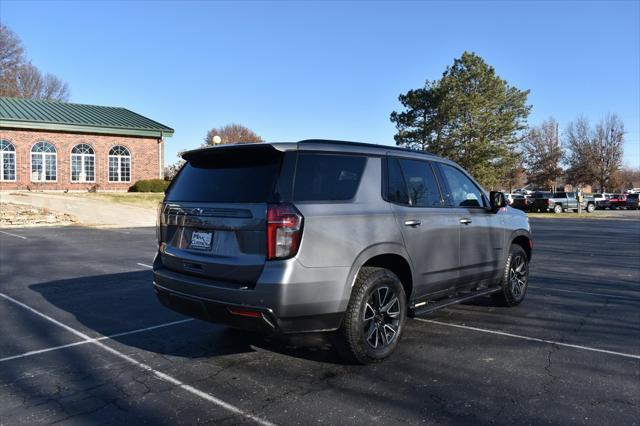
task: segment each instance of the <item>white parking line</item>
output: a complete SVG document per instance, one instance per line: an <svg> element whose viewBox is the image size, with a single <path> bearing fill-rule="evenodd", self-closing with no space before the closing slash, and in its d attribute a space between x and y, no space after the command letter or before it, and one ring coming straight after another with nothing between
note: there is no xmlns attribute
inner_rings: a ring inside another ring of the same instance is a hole
<svg viewBox="0 0 640 426"><path fill-rule="evenodd" d="M17 300L1 292L0 297L1 297L53 323L76 335L84 340L88 340L93 344L130 363L140 368L153 374L158 378L168 382L188 392L212 403L232 413L239 415L256 423L267 426L273 425L273 423L244 411L243 410L217 398L212 395L186 384L175 378L159 371L144 363L140 362L129 356L100 342L81 332L56 320Z"/></svg>
<svg viewBox="0 0 640 426"><path fill-rule="evenodd" d="M415 318L415 320L428 323L474 331L515 338L525 340L571 348L601 353L635 359L640 359L640 355L619 352L573 344L538 338L519 335L510 333L462 325L420 318Z"/></svg>
<svg viewBox="0 0 640 426"><path fill-rule="evenodd" d="M599 296L609 298L633 299L633 296L614 295L610 294L591 292L572 290L561 289L549 287L539 286L529 286L529 288L540 290L545 290L563 292L581 294L585 294Z"/></svg>
<svg viewBox="0 0 640 426"><path fill-rule="evenodd" d="M0 231L0 233L15 237L26 240L28 238L20 235L19 235L4 231Z"/></svg>
<svg viewBox="0 0 640 426"><path fill-rule="evenodd" d="M180 324L193 321L192 317L187 319L180 320L148 327L115 334L87 340L83 340L68 344L37 350L26 352L22 354L10 356L4 358L0 358L0 362L3 362L49 352L61 349L72 347L103 340L112 339L118 337L150 331L162 328Z"/></svg>
<svg viewBox="0 0 640 426"><path fill-rule="evenodd" d="M136 263L137 265L151 269L154 267L151 266L146 264L140 263Z"/></svg>

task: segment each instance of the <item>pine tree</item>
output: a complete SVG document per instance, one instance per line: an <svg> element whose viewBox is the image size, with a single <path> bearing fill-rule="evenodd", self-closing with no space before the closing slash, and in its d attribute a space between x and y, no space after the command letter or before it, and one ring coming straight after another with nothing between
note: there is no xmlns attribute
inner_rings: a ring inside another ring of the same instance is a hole
<svg viewBox="0 0 640 426"><path fill-rule="evenodd" d="M507 177L520 160L517 148L523 137L530 108L526 103L529 91L522 91L510 85L496 74L495 70L476 54L464 52L443 74L440 80L426 82L423 88L412 90L398 97L404 109L399 112L393 111L390 118L399 130L395 136L397 145L426 151L454 160L467 170L486 187L492 188Z"/></svg>

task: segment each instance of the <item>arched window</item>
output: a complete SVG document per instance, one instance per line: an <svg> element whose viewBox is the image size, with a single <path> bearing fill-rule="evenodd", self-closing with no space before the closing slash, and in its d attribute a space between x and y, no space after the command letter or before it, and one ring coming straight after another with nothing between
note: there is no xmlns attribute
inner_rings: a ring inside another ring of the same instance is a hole
<svg viewBox="0 0 640 426"><path fill-rule="evenodd" d="M73 147L71 154L71 182L93 182L95 179L95 156L93 148L87 144L78 144Z"/></svg>
<svg viewBox="0 0 640 426"><path fill-rule="evenodd" d="M31 152L31 181L56 181L57 177L57 160L56 149L51 143L44 141L40 141L33 145Z"/></svg>
<svg viewBox="0 0 640 426"><path fill-rule="evenodd" d="M15 148L13 144L8 141L4 140L0 140L0 181L16 181L16 163Z"/></svg>
<svg viewBox="0 0 640 426"><path fill-rule="evenodd" d="M110 149L108 158L109 160L109 173L108 180L111 182L129 182L131 177L131 157L128 149L124 146L116 145Z"/></svg>

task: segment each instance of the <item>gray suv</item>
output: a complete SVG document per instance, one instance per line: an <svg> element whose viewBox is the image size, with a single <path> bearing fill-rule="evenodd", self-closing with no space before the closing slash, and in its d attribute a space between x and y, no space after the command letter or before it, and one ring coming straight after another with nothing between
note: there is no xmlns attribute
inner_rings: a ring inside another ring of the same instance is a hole
<svg viewBox="0 0 640 426"><path fill-rule="evenodd" d="M382 360L393 352L401 337L407 316L418 315L483 295L491 295L500 305L517 306L525 296L532 245L528 219L524 213L507 206L502 192L486 193L465 171L451 161L420 152L386 146L326 140L306 140L301 142L228 145L189 151L183 155L186 162L167 191L158 213L158 252L154 261L154 288L161 302L171 309L193 317L239 328L278 334L323 331L332 332L337 350L354 362L369 363Z"/></svg>

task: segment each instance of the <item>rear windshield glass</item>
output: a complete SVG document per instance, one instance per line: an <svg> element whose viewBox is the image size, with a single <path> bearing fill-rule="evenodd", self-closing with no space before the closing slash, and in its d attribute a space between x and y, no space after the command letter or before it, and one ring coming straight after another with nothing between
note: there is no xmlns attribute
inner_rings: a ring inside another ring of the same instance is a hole
<svg viewBox="0 0 640 426"><path fill-rule="evenodd" d="M264 149L236 149L214 151L189 159L168 189L165 197L166 201L197 202L245 203L254 202L267 202L272 200L275 185L279 172L282 157L282 153L271 148Z"/></svg>
<svg viewBox="0 0 640 426"><path fill-rule="evenodd" d="M352 199L356 193L366 161L365 157L360 156L299 153L297 162L294 189L294 201L342 201Z"/></svg>

